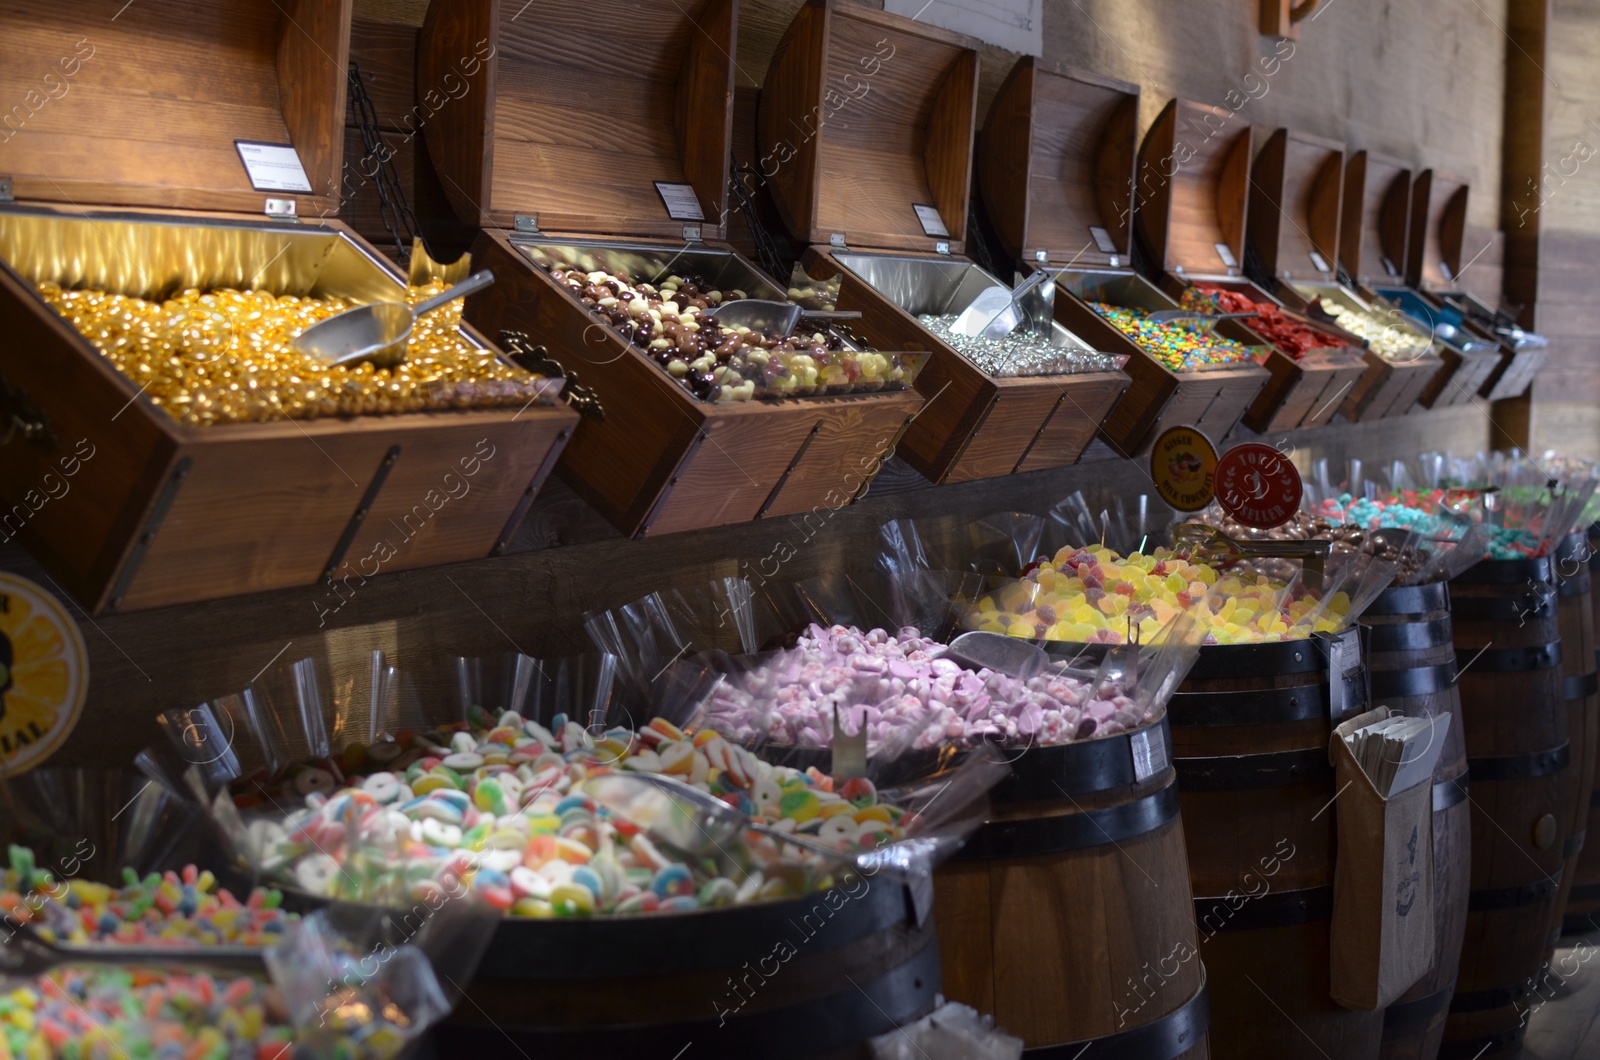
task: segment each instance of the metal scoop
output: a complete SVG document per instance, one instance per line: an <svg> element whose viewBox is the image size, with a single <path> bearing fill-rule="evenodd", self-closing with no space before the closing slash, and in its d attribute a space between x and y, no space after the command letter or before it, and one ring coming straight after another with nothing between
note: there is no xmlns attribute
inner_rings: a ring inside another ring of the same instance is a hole
<svg viewBox="0 0 1600 1060"><path fill-rule="evenodd" d="M1021 324L1023 316L1017 305L1023 297L1056 274L1040 269L1009 291L1003 286L990 287L981 292L956 319L951 326L951 332L969 337L980 337L991 340L1002 340Z"/></svg>
<svg viewBox="0 0 1600 1060"><path fill-rule="evenodd" d="M1029 679L1041 672L1048 662L1046 653L1028 640L988 631L970 631L955 637L949 645L945 656L974 670L986 669L1024 680Z"/></svg>
<svg viewBox="0 0 1600 1060"><path fill-rule="evenodd" d="M650 773L618 772L592 777L582 784L582 790L597 802L640 826L654 841L699 858L721 851L745 831L755 832L841 864L850 864L853 858L813 838L756 823L753 819L712 795L672 777Z"/></svg>
<svg viewBox="0 0 1600 1060"><path fill-rule="evenodd" d="M1301 558L1305 583L1312 588L1320 587L1330 548L1330 542L1323 540L1289 541L1238 541L1205 524L1192 522L1178 525L1173 532L1174 550L1189 550L1191 560L1221 570L1241 560L1260 558Z"/></svg>
<svg viewBox="0 0 1600 1060"><path fill-rule="evenodd" d="M402 362L416 319L455 300L487 287L494 282L494 273L484 270L413 307L400 303L379 302L352 308L313 325L294 339L291 345L294 350L331 367L369 361L379 367L392 368Z"/></svg>
<svg viewBox="0 0 1600 1060"><path fill-rule="evenodd" d="M833 311L813 310L791 303L768 300L742 298L722 303L702 316L728 328L746 327L755 332L785 338L790 336L801 319L831 321L860 320L861 311Z"/></svg>
<svg viewBox="0 0 1600 1060"><path fill-rule="evenodd" d="M59 966L77 964L126 965L179 965L185 967L200 965L246 972L264 972L264 947L241 945L180 945L166 946L102 943L80 943L52 944L39 937L28 924L18 926L6 945L0 946L0 972L11 975L37 976Z"/></svg>

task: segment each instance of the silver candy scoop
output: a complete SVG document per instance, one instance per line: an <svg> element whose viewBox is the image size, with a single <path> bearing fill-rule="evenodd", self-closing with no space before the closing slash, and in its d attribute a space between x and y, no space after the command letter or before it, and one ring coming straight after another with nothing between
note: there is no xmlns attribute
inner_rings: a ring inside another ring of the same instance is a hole
<svg viewBox="0 0 1600 1060"><path fill-rule="evenodd" d="M951 332L968 337L981 337L997 341L1005 338L1022 323L1023 317L1018 304L1023 297L1055 275L1045 270L1039 270L1025 279L1014 288L1009 290L1003 286L990 287L981 292L956 319L951 325Z"/></svg>
<svg viewBox="0 0 1600 1060"><path fill-rule="evenodd" d="M413 307L400 303L380 302L351 308L319 322L304 331L292 341L291 347L296 351L331 366L346 365L368 360L378 367L391 368L401 363L416 320L424 314L491 285L494 281L494 273L484 270Z"/></svg>
<svg viewBox="0 0 1600 1060"><path fill-rule="evenodd" d="M727 328L747 327L752 331L784 338L790 336L802 318L826 321L839 321L860 319L860 311L831 311L813 310L791 303L758 299L742 298L724 302L702 315Z"/></svg>
<svg viewBox="0 0 1600 1060"><path fill-rule="evenodd" d="M241 945L162 945L103 943L50 943L39 937L28 924L19 925L7 945L0 946L0 975L33 977L63 965L78 964L203 966L245 972L264 972L264 947Z"/></svg>

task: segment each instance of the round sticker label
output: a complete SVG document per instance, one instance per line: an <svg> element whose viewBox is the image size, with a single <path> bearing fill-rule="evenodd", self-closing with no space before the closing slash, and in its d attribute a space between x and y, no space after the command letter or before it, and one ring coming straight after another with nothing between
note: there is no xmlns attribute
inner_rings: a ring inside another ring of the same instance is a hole
<svg viewBox="0 0 1600 1060"><path fill-rule="evenodd" d="M1214 495L1214 477L1217 467L1217 451L1205 435L1195 427L1177 426L1166 430L1155 440L1150 457L1150 474L1159 497L1171 507L1184 512L1200 511L1210 504Z"/></svg>
<svg viewBox="0 0 1600 1060"><path fill-rule="evenodd" d="M1226 512L1244 525L1259 529L1271 529L1288 521L1298 509L1302 495L1302 482L1299 472L1285 455L1274 447L1261 443L1243 443L1229 450L1218 461L1216 472L1217 499Z"/></svg>
<svg viewBox="0 0 1600 1060"><path fill-rule="evenodd" d="M39 586L15 575L0 571L0 775L20 774L39 764L58 748L78 722L89 681L85 646L78 627L58 600Z"/></svg>

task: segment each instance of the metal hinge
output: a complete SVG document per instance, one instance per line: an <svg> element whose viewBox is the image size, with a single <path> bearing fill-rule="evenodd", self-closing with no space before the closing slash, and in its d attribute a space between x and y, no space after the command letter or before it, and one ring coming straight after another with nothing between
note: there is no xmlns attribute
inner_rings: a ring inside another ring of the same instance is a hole
<svg viewBox="0 0 1600 1060"><path fill-rule="evenodd" d="M831 233L829 237L829 242L830 246L840 248L846 248L845 234L841 233Z"/></svg>
<svg viewBox="0 0 1600 1060"><path fill-rule="evenodd" d="M682 238L689 243L698 243L702 241L702 226L698 224L684 224L682 231Z"/></svg>
<svg viewBox="0 0 1600 1060"><path fill-rule="evenodd" d="M1120 259L1119 255L1113 254L1109 256L1109 267L1114 268L1120 268Z"/></svg>
<svg viewBox="0 0 1600 1060"><path fill-rule="evenodd" d="M1039 263L1043 264L1048 262L1048 254L1046 249L1039 249L1034 252L1034 260Z"/></svg>
<svg viewBox="0 0 1600 1060"><path fill-rule="evenodd" d="M264 212L266 216L274 220L289 221L298 221L296 202L292 199L285 199L269 198L265 200Z"/></svg>
<svg viewBox="0 0 1600 1060"><path fill-rule="evenodd" d="M552 359L544 346L536 344L524 333L511 330L501 330L499 337L501 346L507 350L515 363L529 372L551 378L563 378L564 384L559 396L581 415L589 419L604 420L605 413L598 394L591 388L580 384L577 373L567 370L558 362Z"/></svg>
<svg viewBox="0 0 1600 1060"><path fill-rule="evenodd" d="M537 216L532 214L515 214L514 219L514 230L519 233L532 234L540 234L537 222Z"/></svg>
<svg viewBox="0 0 1600 1060"><path fill-rule="evenodd" d="M0 178L0 203L10 203L14 202L14 195L12 178L8 177Z"/></svg>
<svg viewBox="0 0 1600 1060"><path fill-rule="evenodd" d="M936 253L944 255L950 255L950 246L948 242L943 241L935 242L935 249Z"/></svg>

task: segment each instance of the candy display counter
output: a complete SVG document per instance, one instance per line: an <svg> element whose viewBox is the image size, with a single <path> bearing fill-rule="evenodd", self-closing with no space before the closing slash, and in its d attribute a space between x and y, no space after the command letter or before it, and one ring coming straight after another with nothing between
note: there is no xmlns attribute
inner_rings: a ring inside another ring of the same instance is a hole
<svg viewBox="0 0 1600 1060"><path fill-rule="evenodd" d="M929 404L907 432L899 454L931 482L967 481L1075 463L1126 386L1117 356L1051 315L1049 293L1040 289L1019 300L1022 324L995 340L954 335L950 325L984 293L1010 290L1009 277L992 275L965 257L978 76L976 42L908 19L874 12L854 3L816 1L801 7L780 43L766 77L757 124L758 143L765 157L794 157L775 171L770 183L777 208L795 241L808 247L801 261L810 275L840 280L839 309L861 311L861 334L885 349L928 349L934 352L917 385Z"/></svg>

